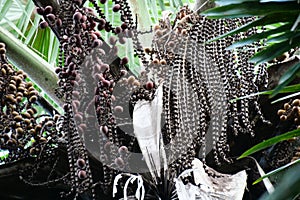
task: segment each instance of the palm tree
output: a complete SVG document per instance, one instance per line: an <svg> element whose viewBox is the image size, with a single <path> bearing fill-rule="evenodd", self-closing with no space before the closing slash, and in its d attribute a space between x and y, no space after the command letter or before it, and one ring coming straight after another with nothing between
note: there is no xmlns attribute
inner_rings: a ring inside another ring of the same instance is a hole
<svg viewBox="0 0 300 200"><path fill-rule="evenodd" d="M204 154L206 149L204 145L206 132L212 128L212 160L207 155L207 164L213 163L214 168L228 173L228 163L233 158L235 166L240 164L232 157L236 152L228 150L227 140L237 143L238 139L230 139L235 133L257 131L249 120L255 120L250 114L258 116L264 122L258 104L258 100L253 94L263 83L265 63L259 69L258 75L246 75L255 67L246 60L255 52L248 48L259 50L251 60L260 64L277 57L284 52L297 48L299 44L299 3L295 1L267 1L263 3L252 1L215 1L221 6L205 12L207 16L221 18L260 16L256 19L249 18L233 20L214 21L194 14L188 7L177 8L185 4L194 7L194 11L202 11L213 5L208 1L192 1L176 0L168 2L160 1L79 1L37 1L1 1L0 30L0 40L5 42L7 51L1 43L2 68L13 73L5 79L12 81L8 85L4 80L0 98L10 99L10 95L18 92L25 98L16 101L10 100L16 104L14 114L4 102L2 107L3 128L1 145L3 162L1 174L8 172L15 182L25 189L38 189L35 196L9 186L6 198L20 195L24 198L39 199L42 194L47 192L47 199L59 198L59 192L65 192L70 189L71 197L82 199L94 198L95 190L98 198L111 199L104 191L114 192L118 198L125 196L116 190L116 186L111 186L116 178L123 179L120 186L123 190L142 198L142 181L150 191L145 197L151 199L163 198L177 199L175 183L171 180L190 167L192 159L198 156L196 152L201 147ZM298 61L281 78L273 96L280 92L295 92L281 99L287 99L298 94L299 85L284 87L294 79L299 67ZM119 176L128 166L134 154L142 152L145 162L138 175L131 174L127 180ZM297 129L266 141L243 154L241 158L276 143L300 135ZM149 133L155 132L160 139L150 145L142 140L148 129L140 127L145 121L140 121L141 116L157 125ZM185 151L182 157L172 164L166 163L164 145L172 151ZM123 127L132 117L134 130L141 130L142 135L131 136ZM151 48L142 49L143 45L151 44L143 41L151 31L151 24L155 32ZM179 134L188 141L195 127L197 134L190 144L185 145L173 135ZM287 105L281 114L290 120L298 117L290 117L290 107L297 106L296 100ZM141 64L158 76L135 76L142 71ZM7 62L5 55L13 64L27 73L30 79L22 72L17 72ZM137 108L146 109L150 106L151 118L141 112L137 116ZM120 119L114 117L128 108L125 98L129 98L128 116L121 115ZM157 70L156 65L163 66L167 64L173 67L170 71ZM165 125L154 122L162 112L165 117ZM95 134L94 122L99 123L100 133L107 136L102 137ZM159 87L159 75L163 74L167 76L163 87ZM99 81L95 87L89 80L91 73ZM280 198L281 186L269 198ZM298 177L294 176L288 183L283 179L284 184L291 184L298 181ZM259 41L267 38L265 50L261 50L262 46ZM223 99L224 94L231 98L240 97L239 101ZM267 25L277 23L274 27L261 28L256 26ZM298 193L296 189L284 195L294 196ZM128 186L129 180L137 182L137 186ZM18 179L18 168L25 168L20 171L22 183ZM278 14L284 17L274 21L273 16ZM26 86L23 92L19 91L20 83ZM289 166L288 165L271 172L268 176ZM144 173L153 167L157 173ZM81 82L77 75L79 71L85 81ZM123 120L118 126L114 123L116 119ZM95 100L89 100L87 95L96 96ZM156 102L155 106L147 104L149 100ZM191 184L193 180L186 178L184 182ZM232 49L225 49L228 40ZM149 150L158 144L153 154ZM167 145L174 140L177 146ZM231 82L226 83L227 77L232 77ZM76 90L83 91L85 96L80 95ZM95 141L101 144L94 149ZM210 126L210 120L218 125ZM271 94L269 90L260 94ZM90 116L96 110L96 117ZM191 38L186 39L186 34L190 34ZM164 106L157 110L159 103ZM203 56L208 60L202 63ZM233 36L242 31L246 33ZM232 55L234 62L228 60ZM100 32L95 31L95 24ZM173 81L173 74L178 81ZM33 86L28 81L36 82ZM8 180L3 176L3 183ZM248 12L240 12L248 8ZM201 57L202 50L206 53ZM220 136L218 128L222 129ZM244 68L239 67L242 63ZM222 117L217 115L223 113Z"/></svg>

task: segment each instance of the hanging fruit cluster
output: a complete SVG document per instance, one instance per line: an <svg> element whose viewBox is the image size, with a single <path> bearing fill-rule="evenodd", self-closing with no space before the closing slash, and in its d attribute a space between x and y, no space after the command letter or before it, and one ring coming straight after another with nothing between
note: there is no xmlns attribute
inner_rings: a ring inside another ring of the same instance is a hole
<svg viewBox="0 0 300 200"><path fill-rule="evenodd" d="M291 138L293 139L286 140L278 143L273 146L268 150L267 149L265 158L268 162L269 168L274 170L280 167L298 159L300 154L299 153L299 139L297 138ZM298 129L300 128L300 124L299 122L300 118L300 114L299 110L300 100L298 99L294 99L287 103L284 103L283 108L284 109L279 109L277 113L279 117L281 122L288 124L288 130L297 128Z"/></svg>
<svg viewBox="0 0 300 200"><path fill-rule="evenodd" d="M95 10L83 7L83 2L79 0L73 1L61 1L59 10L54 13L51 6L41 7L37 7L37 12L43 16L45 21L40 24L41 29L49 26L57 35L61 45L61 50L59 60L59 65L56 70L59 79L57 92L65 101L64 109L65 113L61 119L62 125L60 131L65 137L67 141L68 157L72 180L71 191L76 197L80 194L84 193L91 188L92 180L86 148L84 142L88 143L92 141L99 143L101 154L101 161L105 161L106 165L103 166L104 172L103 180L105 187L110 187L115 171L110 167L112 163L117 167L123 169L125 166L125 159L127 152L127 147L119 143L116 133L114 116L112 116L112 94L115 83L126 71L119 71L129 62L127 58L117 59L118 49L116 43L124 44L127 38L133 37L133 33L128 30L134 26L127 1L114 1L113 12L120 12L123 23L117 27L113 27L110 22L106 19L100 5L95 1L90 1ZM111 37L108 44L102 41L101 34L98 32L102 30L114 33L116 36ZM96 116L92 111L96 110L98 124L91 123ZM117 105L114 110L116 112L122 112L122 107ZM96 82L97 87L88 87L92 82ZM119 148L109 148L110 142ZM93 128L97 127L96 131L91 131L91 125ZM108 2L101 1L102 5ZM91 100L85 97L93 97Z"/></svg>
<svg viewBox="0 0 300 200"><path fill-rule="evenodd" d="M284 108L279 110L277 114L279 115L281 121L285 121L290 120L294 122L298 129L300 129L300 101L299 99L295 99L290 103L286 103L284 104Z"/></svg>
<svg viewBox="0 0 300 200"><path fill-rule="evenodd" d="M45 154L52 155L53 149L52 144L57 143L57 137L55 127L56 122L52 116L39 114L37 110L39 106L37 103L40 97L38 93L31 82L24 81L28 76L21 70L16 70L8 61L5 55L6 51L4 43L0 43L0 96L1 100L0 109L0 150L8 150L8 157L3 161L8 163L23 159L21 158L35 157L41 153L42 149ZM51 141L48 140L52 137Z"/></svg>
<svg viewBox="0 0 300 200"><path fill-rule="evenodd" d="M122 25L115 27L108 21L100 4L108 2L89 0L94 9L83 7L85 1L77 0L70 1L62 0L57 11L50 6L39 6L37 10L46 20L40 24L41 28L50 27L56 34L60 42L59 65L56 70L59 79L57 93L65 102L64 107L65 114L59 120L59 131L65 138L67 142L68 155L72 193L78 196L93 188L93 182L87 154L87 150L91 144L96 144L100 150L99 158L103 163L103 175L101 182L104 190L108 191L112 190L111 184L115 176L123 170L129 170L131 166L129 162L130 152L139 151L134 131L132 127L132 114L135 104L140 100L151 101L158 86L163 85L163 111L164 121L162 129L162 134L170 162L169 169L170 174L177 175L186 169L191 167L191 163L198 153L196 149L201 146L204 158L207 152L206 139L210 137L212 142L211 146L216 163L230 162L230 152L227 140L228 134L248 133L252 136L255 125L253 113L264 122L259 106L257 97L252 97L232 102L228 100L258 92L258 86L266 84L267 77L265 66L259 66L258 73L254 73L254 66L246 61L255 53L251 45L232 51L224 49L229 45L243 37L255 33L256 29L251 31L211 43L205 43L210 39L233 29L252 20L251 18L220 20L210 20L193 12L187 7L183 7L178 13L174 22L166 15L154 29L155 33L153 39L151 48L144 49L138 37L139 32L133 19L129 5L126 0L113 0L112 11L120 13ZM135 51L145 68L137 79L127 70L128 58L119 58L117 43L122 45L129 40L132 41ZM106 43L99 32L103 30L114 34Z"/></svg>

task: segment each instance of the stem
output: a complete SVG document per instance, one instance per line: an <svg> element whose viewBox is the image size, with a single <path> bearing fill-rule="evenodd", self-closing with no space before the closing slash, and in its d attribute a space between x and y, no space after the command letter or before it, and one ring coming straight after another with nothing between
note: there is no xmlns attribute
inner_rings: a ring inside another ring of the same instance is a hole
<svg viewBox="0 0 300 200"><path fill-rule="evenodd" d="M146 0L129 0L129 4L132 9L133 17L135 17L136 15L137 21L137 26L138 24L137 30L140 31L149 31L151 28L152 24L149 13ZM152 34L139 34L139 38L142 43L144 47L150 47L151 45L151 41L152 41L149 36L153 37L150 35Z"/></svg>

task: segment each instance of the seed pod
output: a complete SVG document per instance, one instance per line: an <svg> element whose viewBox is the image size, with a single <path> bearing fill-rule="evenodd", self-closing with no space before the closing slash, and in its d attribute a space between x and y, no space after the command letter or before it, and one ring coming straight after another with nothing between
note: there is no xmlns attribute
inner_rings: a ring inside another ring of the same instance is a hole
<svg viewBox="0 0 300 200"><path fill-rule="evenodd" d="M128 64L129 60L127 57L125 57L121 60L121 64L125 65Z"/></svg>
<svg viewBox="0 0 300 200"><path fill-rule="evenodd" d="M127 23L124 22L121 26L121 27L123 30L128 28L128 27Z"/></svg>
<svg viewBox="0 0 300 200"><path fill-rule="evenodd" d="M117 39L113 36L112 35L109 39L109 43L112 45L115 45L117 41Z"/></svg>
<svg viewBox="0 0 300 200"><path fill-rule="evenodd" d="M49 14L46 16L51 23L54 23L55 21L55 15L53 14Z"/></svg>
<svg viewBox="0 0 300 200"><path fill-rule="evenodd" d="M80 12L76 12L73 16L73 19L76 21L80 21L82 18L83 17L81 13Z"/></svg>
<svg viewBox="0 0 300 200"><path fill-rule="evenodd" d="M128 153L128 148L125 146L121 146L118 150L119 154L124 155Z"/></svg>
<svg viewBox="0 0 300 200"><path fill-rule="evenodd" d="M115 112L118 113L122 113L123 111L123 107L121 106L116 106L114 109Z"/></svg>
<svg viewBox="0 0 300 200"><path fill-rule="evenodd" d="M119 37L119 43L121 44L125 44L126 43L126 39L123 37Z"/></svg>
<svg viewBox="0 0 300 200"><path fill-rule="evenodd" d="M78 109L80 105L80 101L76 100L74 100L73 99L72 104L75 110L77 110Z"/></svg>
<svg viewBox="0 0 300 200"><path fill-rule="evenodd" d="M96 33L95 35L93 31L90 35L91 39L91 40L95 40L99 38L97 36Z"/></svg>
<svg viewBox="0 0 300 200"><path fill-rule="evenodd" d="M287 116L285 115L281 115L280 118L281 121L286 121L287 120Z"/></svg>
<svg viewBox="0 0 300 200"><path fill-rule="evenodd" d="M156 30L155 33L155 34L157 37L161 37L163 34L164 33L160 30Z"/></svg>
<svg viewBox="0 0 300 200"><path fill-rule="evenodd" d="M57 18L55 23L57 27L61 27L62 25L62 20L59 18Z"/></svg>
<svg viewBox="0 0 300 200"><path fill-rule="evenodd" d="M149 90L153 89L154 87L154 83L152 81L148 81L146 84L146 89Z"/></svg>
<svg viewBox="0 0 300 200"><path fill-rule="evenodd" d="M57 74L61 73L61 71L62 71L60 67L57 67L55 70L56 75Z"/></svg>
<svg viewBox="0 0 300 200"><path fill-rule="evenodd" d="M299 106L300 104L300 100L299 99L295 99L292 103L293 106Z"/></svg>
<svg viewBox="0 0 300 200"><path fill-rule="evenodd" d="M41 143L46 143L47 141L47 139L43 137L40 137L39 140Z"/></svg>
<svg viewBox="0 0 300 200"><path fill-rule="evenodd" d="M43 127L39 124L35 126L35 130L39 132L42 128Z"/></svg>
<svg viewBox="0 0 300 200"><path fill-rule="evenodd" d="M110 87L110 81L103 79L102 82L104 87Z"/></svg>
<svg viewBox="0 0 300 200"><path fill-rule="evenodd" d="M16 85L16 81L14 80L10 80L10 82L8 83L15 85Z"/></svg>
<svg viewBox="0 0 300 200"><path fill-rule="evenodd" d="M77 113L77 115L76 113L74 117L76 122L81 123L83 119L82 115L81 115Z"/></svg>
<svg viewBox="0 0 300 200"><path fill-rule="evenodd" d="M6 75L6 71L3 67L1 70L2 76L5 76Z"/></svg>
<svg viewBox="0 0 300 200"><path fill-rule="evenodd" d="M104 150L107 152L109 152L111 148L111 142L109 141L107 142L106 142L104 146Z"/></svg>
<svg viewBox="0 0 300 200"><path fill-rule="evenodd" d="M121 77L122 76L123 76L127 75L127 71L125 70L120 70Z"/></svg>
<svg viewBox="0 0 300 200"><path fill-rule="evenodd" d="M29 152L31 155L35 155L37 152L35 147L31 147L33 148L30 148Z"/></svg>
<svg viewBox="0 0 300 200"><path fill-rule="evenodd" d="M24 87L20 86L16 89L20 92L23 93L26 91Z"/></svg>
<svg viewBox="0 0 300 200"><path fill-rule="evenodd" d="M87 125L82 123L82 124L79 125L79 126L83 131L87 129Z"/></svg>
<svg viewBox="0 0 300 200"><path fill-rule="evenodd" d="M16 98L17 103L23 102L22 101L22 97L18 96Z"/></svg>
<svg viewBox="0 0 300 200"><path fill-rule="evenodd" d="M33 112L35 114L38 112L36 108L29 106L31 107L27 107L28 110L26 111L28 112L32 115L29 111L30 108ZM45 119L46 119L46 118L45 117Z"/></svg>
<svg viewBox="0 0 300 200"><path fill-rule="evenodd" d="M9 84L8 89L13 92L16 91L16 86L12 84Z"/></svg>
<svg viewBox="0 0 300 200"><path fill-rule="evenodd" d="M101 67L101 71L105 71L110 69L110 66L107 64L102 64Z"/></svg>
<svg viewBox="0 0 300 200"><path fill-rule="evenodd" d="M15 76L14 79L15 80L17 85L21 84L22 80L23 79L19 76Z"/></svg>
<svg viewBox="0 0 300 200"><path fill-rule="evenodd" d="M78 173L78 178L81 179L86 179L87 178L87 174L86 171L82 170L81 169Z"/></svg>
<svg viewBox="0 0 300 200"><path fill-rule="evenodd" d="M284 114L286 111L282 109L281 109L279 110L278 110L277 114L280 116Z"/></svg>
<svg viewBox="0 0 300 200"><path fill-rule="evenodd" d="M12 115L16 116L20 114L19 113L15 111L14 112L13 110Z"/></svg>
<svg viewBox="0 0 300 200"><path fill-rule="evenodd" d="M100 21L98 22L100 27L101 25L102 27L105 26L106 22L106 20L102 18L98 20ZM99 28L99 27L98 26L98 28Z"/></svg>
<svg viewBox="0 0 300 200"><path fill-rule="evenodd" d="M19 122L23 120L23 119L21 115L16 115L14 118L15 121Z"/></svg>
<svg viewBox="0 0 300 200"><path fill-rule="evenodd" d="M31 96L29 99L30 104L31 103L35 103L37 100L37 96L33 95L35 96Z"/></svg>
<svg viewBox="0 0 300 200"><path fill-rule="evenodd" d="M108 127L104 125L105 126L100 126L100 129L101 133L106 135L108 132Z"/></svg>
<svg viewBox="0 0 300 200"><path fill-rule="evenodd" d="M103 44L101 40L97 39L93 41L92 46L94 48L102 46L102 44Z"/></svg>
<svg viewBox="0 0 300 200"><path fill-rule="evenodd" d="M23 113L22 112L22 116L29 119L30 117L31 119L31 115L27 112Z"/></svg>
<svg viewBox="0 0 300 200"><path fill-rule="evenodd" d="M111 52L113 55L117 55L118 51L118 47L117 46L113 46L112 50L111 48Z"/></svg>
<svg viewBox="0 0 300 200"><path fill-rule="evenodd" d="M66 65L69 65L73 60L73 56L71 55L72 56L68 56L66 59Z"/></svg>
<svg viewBox="0 0 300 200"><path fill-rule="evenodd" d="M102 37L100 32L94 31L93 34L97 36L97 39L100 39Z"/></svg>
<svg viewBox="0 0 300 200"><path fill-rule="evenodd" d="M115 4L112 10L114 11L112 12L118 12L119 11L121 7L120 4L116 4L116 6Z"/></svg>
<svg viewBox="0 0 300 200"><path fill-rule="evenodd" d="M161 61L160 59L160 64L162 65L166 65L167 64L166 60L162 59Z"/></svg>
<svg viewBox="0 0 300 200"><path fill-rule="evenodd" d="M37 112L34 108L30 108L32 109L27 109L27 112L32 116Z"/></svg>
<svg viewBox="0 0 300 200"><path fill-rule="evenodd" d="M135 80L133 83L134 86L140 87L141 84L140 83L138 80Z"/></svg>
<svg viewBox="0 0 300 200"><path fill-rule="evenodd" d="M44 14L46 15L52 13L53 9L52 6L46 6L44 10Z"/></svg>
<svg viewBox="0 0 300 200"><path fill-rule="evenodd" d="M297 106L293 106L292 111L297 114L298 114L299 110L299 107Z"/></svg>
<svg viewBox="0 0 300 200"><path fill-rule="evenodd" d="M148 54L150 54L152 52L150 48L149 49L148 47L144 49L144 52Z"/></svg>
<svg viewBox="0 0 300 200"><path fill-rule="evenodd" d="M21 127L21 123L20 122L16 122L18 123L15 123L15 128Z"/></svg>
<svg viewBox="0 0 300 200"><path fill-rule="evenodd" d="M0 54L5 54L6 53L6 49L4 48L0 48Z"/></svg>
<svg viewBox="0 0 300 200"><path fill-rule="evenodd" d="M85 168L86 164L85 160L80 158L79 158L76 163L77 167L81 168L81 169Z"/></svg>
<svg viewBox="0 0 300 200"><path fill-rule="evenodd" d="M46 21L42 21L44 22L41 22L39 26L40 26L41 29L44 29L49 26L47 22Z"/></svg>
<svg viewBox="0 0 300 200"><path fill-rule="evenodd" d="M123 168L125 164L123 159L121 157L117 157L119 158L116 158L114 162L115 162L115 163L118 167Z"/></svg>
<svg viewBox="0 0 300 200"><path fill-rule="evenodd" d="M33 87L33 83L31 82L27 82L25 86L27 88Z"/></svg>
<svg viewBox="0 0 300 200"><path fill-rule="evenodd" d="M287 110L291 107L288 103L285 103L284 105L284 109Z"/></svg>
<svg viewBox="0 0 300 200"><path fill-rule="evenodd" d="M116 35L117 34L121 33L122 29L121 27L116 27L115 30Z"/></svg>
<svg viewBox="0 0 300 200"><path fill-rule="evenodd" d="M154 64L159 64L159 60L157 59L155 59L151 62Z"/></svg>
<svg viewBox="0 0 300 200"><path fill-rule="evenodd" d="M45 123L45 126L50 127L52 127L54 125L53 122L54 121L49 121Z"/></svg>
<svg viewBox="0 0 300 200"><path fill-rule="evenodd" d="M22 134L23 136L24 130L20 127L16 129L16 133L21 136Z"/></svg>
<svg viewBox="0 0 300 200"><path fill-rule="evenodd" d="M160 25L156 24L156 26L155 24L153 30L156 31L160 29L161 29Z"/></svg>
<svg viewBox="0 0 300 200"><path fill-rule="evenodd" d="M31 135L35 136L36 134L36 130L34 129L30 129L29 132Z"/></svg>
<svg viewBox="0 0 300 200"><path fill-rule="evenodd" d="M175 43L172 41L171 40L168 44L168 45L170 48L174 48L175 47Z"/></svg>
<svg viewBox="0 0 300 200"><path fill-rule="evenodd" d="M23 79L26 79L28 77L26 73L24 73L23 75L22 73Z"/></svg>
<svg viewBox="0 0 300 200"><path fill-rule="evenodd" d="M130 76L127 80L128 84L132 84L135 80L135 77L134 76Z"/></svg>
<svg viewBox="0 0 300 200"><path fill-rule="evenodd" d="M24 119L24 121L28 126L31 122L31 120L29 119Z"/></svg>
<svg viewBox="0 0 300 200"><path fill-rule="evenodd" d="M22 70L18 70L16 73L18 74L16 75L24 75L26 73ZM12 66L11 65L11 67L12 67Z"/></svg>

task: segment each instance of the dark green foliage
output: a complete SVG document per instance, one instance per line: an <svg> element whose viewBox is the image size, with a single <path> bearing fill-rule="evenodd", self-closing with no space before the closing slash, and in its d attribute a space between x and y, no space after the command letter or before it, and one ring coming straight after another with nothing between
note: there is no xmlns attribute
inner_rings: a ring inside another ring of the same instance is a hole
<svg viewBox="0 0 300 200"><path fill-rule="evenodd" d="M238 41L231 45L226 49L233 49L248 45L257 42L264 42L265 44L264 48L260 49L249 61L258 64L264 63L272 60L285 53L299 48L300 40L300 2L296 0L225 0L227 1L216 0L215 2L221 6L205 11L204 15L214 19L225 18L248 17L257 17L257 19L247 24L211 40L213 41L246 31L255 28L261 29L262 31ZM275 192L270 195L265 195L260 199L294 199L299 193L300 177L297 167L299 171L298 159L294 162L281 167L270 172L265 176L257 180L256 183L267 177L282 171L291 166L294 168L286 173L284 177L276 189ZM298 129L267 140L253 147L240 156L242 158L278 143L284 140L287 140L299 136L300 131ZM291 66L281 77L276 88L272 90L271 97L273 97L279 93L299 75L300 69L300 63ZM300 91L298 87L289 92L295 93L286 97L286 98L298 95ZM284 97L280 99L286 99Z"/></svg>
<svg viewBox="0 0 300 200"><path fill-rule="evenodd" d="M300 41L300 31L299 27L300 17L300 6L299 1L295 0L239 0L225 1L217 0L216 3L222 6L205 11L204 15L214 19L223 18L228 18L245 17L254 16L258 18L254 21L213 39L214 40L222 38L248 30L252 28L261 28L261 26L269 27L272 26L272 29L255 34L239 41L228 47L230 49L247 45L256 42L264 41L266 45L255 55L249 61L258 64L272 60L286 52L299 47ZM295 65L284 75L271 96L272 98L277 94L296 77L299 72L299 65ZM294 92L300 91L298 90Z"/></svg>

